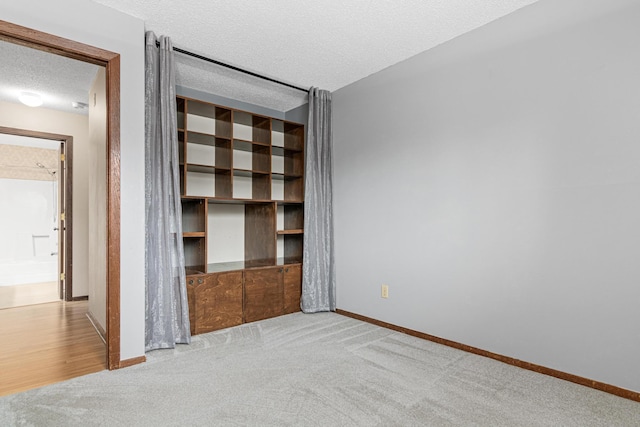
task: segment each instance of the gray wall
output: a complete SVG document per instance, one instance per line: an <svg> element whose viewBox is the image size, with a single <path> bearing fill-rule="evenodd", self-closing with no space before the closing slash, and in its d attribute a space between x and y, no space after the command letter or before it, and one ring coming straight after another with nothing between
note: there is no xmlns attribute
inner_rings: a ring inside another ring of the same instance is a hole
<svg viewBox="0 0 640 427"><path fill-rule="evenodd" d="M304 124L306 129L308 122L308 103L307 103L286 112L285 117L286 120L302 124Z"/></svg>
<svg viewBox="0 0 640 427"><path fill-rule="evenodd" d="M182 86L176 85L176 94L181 96L215 104L248 112L267 116L279 119L285 119L285 113L277 110L225 97L218 95L197 90Z"/></svg>
<svg viewBox="0 0 640 427"><path fill-rule="evenodd" d="M511 15L334 92L335 211L338 308L599 381L640 392L640 338L640 50L640 3L636 1L542 0ZM389 299L379 297L382 283L389 284Z"/></svg>
<svg viewBox="0 0 640 427"><path fill-rule="evenodd" d="M176 89L177 95L212 103L223 106L257 114L268 116L273 118L301 123L306 125L308 118L308 104L304 104L300 106L285 112L280 111L270 108L264 107L214 94L201 91L178 85L177 84Z"/></svg>

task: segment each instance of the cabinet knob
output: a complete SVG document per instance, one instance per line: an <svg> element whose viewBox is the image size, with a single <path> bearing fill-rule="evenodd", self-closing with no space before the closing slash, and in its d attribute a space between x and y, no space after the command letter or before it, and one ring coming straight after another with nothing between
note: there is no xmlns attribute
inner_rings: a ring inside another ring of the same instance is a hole
<svg viewBox="0 0 640 427"><path fill-rule="evenodd" d="M199 278L198 281L199 284L202 284L204 282L202 278Z"/></svg>
<svg viewBox="0 0 640 427"><path fill-rule="evenodd" d="M191 286L194 282L193 278L192 280L191 278L188 283L189 284L191 284Z"/></svg>
<svg viewBox="0 0 640 427"><path fill-rule="evenodd" d="M287 274L289 272L289 268L286 268L285 271Z"/></svg>
<svg viewBox="0 0 640 427"><path fill-rule="evenodd" d="M279 271L281 274L283 272L283 268L280 268Z"/></svg>

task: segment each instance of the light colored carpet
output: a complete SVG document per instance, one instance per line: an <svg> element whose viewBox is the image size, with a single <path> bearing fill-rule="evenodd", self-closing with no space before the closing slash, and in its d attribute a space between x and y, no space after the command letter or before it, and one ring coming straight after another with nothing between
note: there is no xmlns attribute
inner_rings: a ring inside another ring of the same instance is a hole
<svg viewBox="0 0 640 427"><path fill-rule="evenodd" d="M640 426L640 404L598 391L521 369L331 313L308 315L298 313L195 337L192 345L148 353L147 363L116 371L93 374L0 399L0 425L53 426L193 426L198 425L265 426Z"/></svg>

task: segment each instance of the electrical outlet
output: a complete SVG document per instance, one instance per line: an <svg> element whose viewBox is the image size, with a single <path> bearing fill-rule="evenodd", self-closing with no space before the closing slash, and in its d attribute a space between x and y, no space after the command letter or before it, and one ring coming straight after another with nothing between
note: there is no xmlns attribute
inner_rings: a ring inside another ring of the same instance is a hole
<svg viewBox="0 0 640 427"><path fill-rule="evenodd" d="M389 294L389 289L388 285L384 284L383 284L381 288L381 297L384 298L388 298Z"/></svg>

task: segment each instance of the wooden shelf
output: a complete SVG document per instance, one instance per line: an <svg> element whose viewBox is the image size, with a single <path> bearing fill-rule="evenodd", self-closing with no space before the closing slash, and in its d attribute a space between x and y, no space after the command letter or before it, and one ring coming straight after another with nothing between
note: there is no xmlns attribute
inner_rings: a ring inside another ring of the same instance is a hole
<svg viewBox="0 0 640 427"><path fill-rule="evenodd" d="M205 237L206 233L203 231L201 232L183 232L183 237L186 238L198 238Z"/></svg>
<svg viewBox="0 0 640 427"><path fill-rule="evenodd" d="M278 230L277 233L279 235L290 235L303 234L305 230L301 229L291 229L289 230Z"/></svg>
<svg viewBox="0 0 640 427"><path fill-rule="evenodd" d="M283 157L290 153L301 153L304 151L301 149L292 149L279 146L272 146L271 151L272 151L272 155L279 156L283 156Z"/></svg>
<svg viewBox="0 0 640 427"><path fill-rule="evenodd" d="M176 103L177 111L177 126L178 130L184 132L185 124L185 108L186 102L185 98L177 97Z"/></svg>
<svg viewBox="0 0 640 427"><path fill-rule="evenodd" d="M240 205L255 204L265 204L276 203L279 205L298 205L304 202L300 201L298 202L280 201L276 201L269 199L259 199L216 197L204 197L198 196L182 195L181 198L183 204L190 201L203 201L204 203L221 204L236 204Z"/></svg>
<svg viewBox="0 0 640 427"><path fill-rule="evenodd" d="M184 249L187 266L190 315L194 312L192 332L197 334L226 326L298 311L300 305L304 226L304 125L183 97L177 97L178 133Z"/></svg>
<svg viewBox="0 0 640 427"><path fill-rule="evenodd" d="M233 139L234 149L238 149L246 151L251 151L253 146L254 147L260 147L267 148L267 149L272 146L269 143L250 141L245 140L241 139Z"/></svg>
<svg viewBox="0 0 640 427"><path fill-rule="evenodd" d="M233 175L236 176L250 177L259 176L268 176L271 174L267 171L250 170L240 169L233 169Z"/></svg>
<svg viewBox="0 0 640 427"><path fill-rule="evenodd" d="M182 219L183 235L186 237L206 237L206 207L204 203L201 199L189 199L183 198L181 203L182 209Z"/></svg>
<svg viewBox="0 0 640 427"><path fill-rule="evenodd" d="M196 131L203 133L225 138L230 138L232 133L231 118L232 114L230 109L199 101L185 98L181 98L185 101L184 112L184 123L182 127L189 131Z"/></svg>
<svg viewBox="0 0 640 427"><path fill-rule="evenodd" d="M218 146L229 145L231 141L230 139L217 136L212 134L208 134L195 131L186 131L187 143L195 144L211 146Z"/></svg>
<svg viewBox="0 0 640 427"><path fill-rule="evenodd" d="M234 262L227 262L213 263L207 264L206 273L210 273L230 271L236 271L245 269L245 261L236 261Z"/></svg>
<svg viewBox="0 0 640 427"><path fill-rule="evenodd" d="M273 203L273 201L269 199L257 199L235 198L222 198L213 197L209 198L206 198L206 202L214 204L237 204L241 205L258 204L264 204Z"/></svg>
<svg viewBox="0 0 640 427"><path fill-rule="evenodd" d="M186 166L188 172L206 173L211 174L230 174L231 169L218 167L209 165L205 165L189 163Z"/></svg>
<svg viewBox="0 0 640 427"><path fill-rule="evenodd" d="M294 180L303 178L303 176L301 175L292 175L281 173L272 173L272 179L283 180Z"/></svg>
<svg viewBox="0 0 640 427"><path fill-rule="evenodd" d="M280 206L297 206L301 208L302 209L304 202L304 200L300 199L298 200L280 200L276 201L279 207Z"/></svg>
<svg viewBox="0 0 640 427"><path fill-rule="evenodd" d="M205 271L191 270L190 274L204 274L222 272L240 271L250 269L256 269L268 267L281 266L301 263L301 259L294 259L281 257L270 260L264 260L249 262L239 261L212 263L206 265Z"/></svg>
<svg viewBox="0 0 640 427"><path fill-rule="evenodd" d="M276 265L279 266L293 265L298 264L302 264L302 257L281 257L276 260Z"/></svg>

